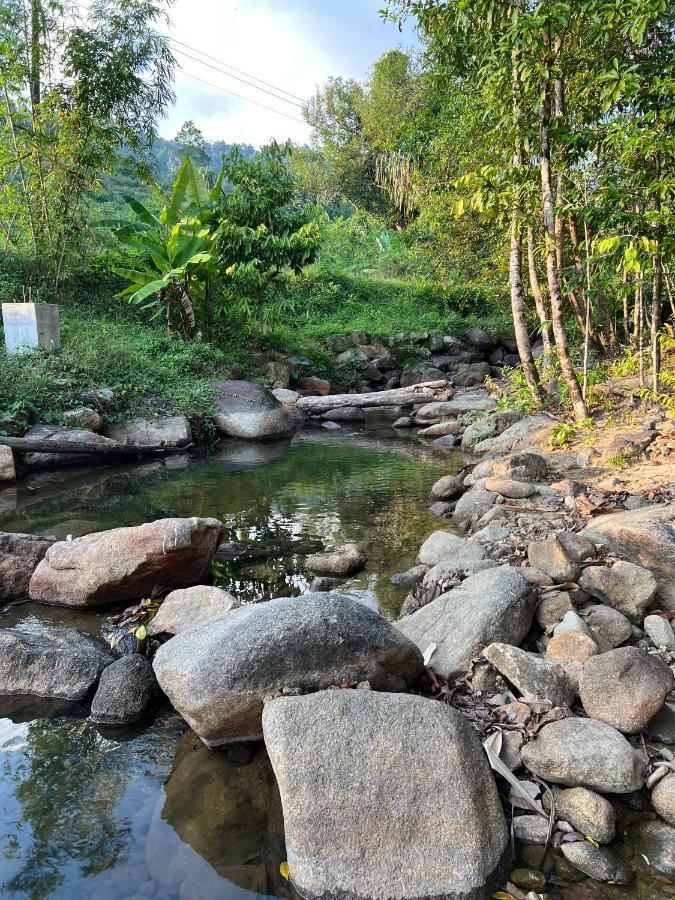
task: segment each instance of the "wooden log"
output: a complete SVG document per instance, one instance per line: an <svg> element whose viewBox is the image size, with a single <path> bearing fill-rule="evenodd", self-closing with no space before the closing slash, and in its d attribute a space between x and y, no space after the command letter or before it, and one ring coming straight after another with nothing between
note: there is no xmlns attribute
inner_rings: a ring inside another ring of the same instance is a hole
<svg viewBox="0 0 675 900"><path fill-rule="evenodd" d="M0 443L10 447L13 451L22 452L87 455L92 456L127 457L136 457L144 455L159 455L164 454L174 449L161 446L153 447L141 447L124 444L104 438L97 441L71 441L67 439L24 438L0 436ZM188 448L178 448L182 451Z"/></svg>
<svg viewBox="0 0 675 900"><path fill-rule="evenodd" d="M453 392L451 384L446 379L414 385L409 387L358 394L341 394L322 396L301 397L298 401L297 406L300 410L313 414L321 414L332 409L350 407L361 408L368 407L401 406L451 399Z"/></svg>

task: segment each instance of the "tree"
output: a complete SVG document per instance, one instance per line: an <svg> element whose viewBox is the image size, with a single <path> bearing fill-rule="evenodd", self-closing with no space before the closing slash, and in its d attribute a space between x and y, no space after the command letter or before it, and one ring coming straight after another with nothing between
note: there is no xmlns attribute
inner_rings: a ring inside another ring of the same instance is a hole
<svg viewBox="0 0 675 900"><path fill-rule="evenodd" d="M208 166L210 159L205 139L202 133L192 120L188 120L183 124L174 138L176 155L178 161L188 158L193 161L198 168L204 168Z"/></svg>

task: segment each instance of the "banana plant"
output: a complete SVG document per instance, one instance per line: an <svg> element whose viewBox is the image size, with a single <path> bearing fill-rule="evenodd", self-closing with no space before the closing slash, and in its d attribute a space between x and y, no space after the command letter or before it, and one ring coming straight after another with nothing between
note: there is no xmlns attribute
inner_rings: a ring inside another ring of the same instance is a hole
<svg viewBox="0 0 675 900"><path fill-rule="evenodd" d="M166 195L156 184L152 191L163 207L157 216L146 205L131 197L124 198L137 217L131 223L108 222L100 224L113 228L119 242L134 251L134 267L114 269L115 273L128 280L131 284L118 295L166 317L169 333L179 329L187 338L193 335L196 323L196 306L205 300L217 255L216 246L221 233L219 227L214 227L214 204L221 192L222 176L209 192L203 177L191 159L185 158L182 163L170 193Z"/></svg>

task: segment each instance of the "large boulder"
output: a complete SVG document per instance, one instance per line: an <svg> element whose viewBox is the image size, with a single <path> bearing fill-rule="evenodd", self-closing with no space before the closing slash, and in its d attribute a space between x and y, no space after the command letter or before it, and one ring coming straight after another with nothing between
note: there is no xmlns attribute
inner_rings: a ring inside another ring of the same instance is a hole
<svg viewBox="0 0 675 900"><path fill-rule="evenodd" d="M91 717L94 722L109 726L126 726L142 721L150 716L156 707L160 694L152 667L145 657L138 654L125 655L111 664L103 672L91 705Z"/></svg>
<svg viewBox="0 0 675 900"><path fill-rule="evenodd" d="M484 416L469 425L464 432L462 437L461 448L463 452L470 453L475 445L486 439L494 437L500 434L509 427L522 418L521 414L515 411L505 411Z"/></svg>
<svg viewBox="0 0 675 900"><path fill-rule="evenodd" d="M29 631L16 628L0 630L0 694L29 695L77 700L84 700L96 684L105 668L113 663L113 657L100 641L71 629L59 628L33 628Z"/></svg>
<svg viewBox="0 0 675 900"><path fill-rule="evenodd" d="M159 520L136 527L123 527L52 544L30 579L29 594L34 601L73 607L98 607L158 594L168 589L202 582L208 574L212 559L222 538L223 526L218 520L210 518L170 519Z"/></svg>
<svg viewBox="0 0 675 900"><path fill-rule="evenodd" d="M225 616L232 610L240 606L239 601L229 593L215 586L199 585L192 587L175 590L167 595L156 614L149 624L147 630L150 635L165 634L176 635L188 629Z"/></svg>
<svg viewBox="0 0 675 900"><path fill-rule="evenodd" d="M5 482L12 482L16 480L16 472L13 453L12 449L5 445L0 444L0 483Z"/></svg>
<svg viewBox="0 0 675 900"><path fill-rule="evenodd" d="M524 764L532 773L545 780L571 787L584 787L606 793L628 793L642 789L647 759L629 743L627 739L615 729L600 721L571 717L545 725L530 742L522 748L521 757Z"/></svg>
<svg viewBox="0 0 675 900"><path fill-rule="evenodd" d="M364 568L367 562L367 555L355 543L349 543L332 550L309 555L305 563L307 569L314 574L319 575L346 577L357 573Z"/></svg>
<svg viewBox="0 0 675 900"><path fill-rule="evenodd" d="M104 421L101 415L94 408L83 406L63 412L63 422L66 427L87 430L98 433L103 429Z"/></svg>
<svg viewBox="0 0 675 900"><path fill-rule="evenodd" d="M29 534L0 532L0 601L5 601L27 596L30 579L37 566L44 556L54 541Z"/></svg>
<svg viewBox="0 0 675 900"><path fill-rule="evenodd" d="M472 412L489 412L495 408L497 402L485 394L468 394L459 396L447 401L433 401L420 407L415 416L417 422L431 424L460 416Z"/></svg>
<svg viewBox="0 0 675 900"><path fill-rule="evenodd" d="M453 678L464 674L473 658L480 654L484 647L496 641L517 645L523 640L531 625L535 604L535 594L516 569L507 565L475 573L451 590L397 622L397 627L425 653L434 646L430 664L437 673L446 678Z"/></svg>
<svg viewBox="0 0 675 900"><path fill-rule="evenodd" d="M659 712L673 687L673 674L669 667L657 657L635 647L620 647L590 658L584 665L579 684L581 700L585 711L592 718L606 723L624 733L638 733Z"/></svg>
<svg viewBox="0 0 675 900"><path fill-rule="evenodd" d="M229 437L259 441L269 441L281 439L293 433L294 425L286 410L269 389L255 383L244 381L217 381L212 384L216 394L217 413L214 417L214 422L218 430Z"/></svg>
<svg viewBox="0 0 675 900"><path fill-rule="evenodd" d="M105 430L105 436L124 444L134 447L157 447L178 448L186 446L192 442L192 434L190 425L186 416L181 415L171 417L161 418L144 418L140 417L108 426Z"/></svg>
<svg viewBox="0 0 675 900"><path fill-rule="evenodd" d="M453 512L453 518L460 524L466 526L477 521L494 505L499 495L495 492L487 490L480 484L476 484L459 498Z"/></svg>
<svg viewBox="0 0 675 900"><path fill-rule="evenodd" d="M620 557L637 564L651 571L657 579L659 606L675 612L675 504L671 503L667 505L652 505L629 511L598 517L583 532L594 544L604 546Z"/></svg>
<svg viewBox="0 0 675 900"><path fill-rule="evenodd" d="M448 531L439 530L432 533L425 541L421 547L418 556L419 563L424 565L431 566L446 562L450 563L456 560L484 560L487 556L486 551L478 543Z"/></svg>
<svg viewBox="0 0 675 900"><path fill-rule="evenodd" d="M547 447L551 434L556 424L556 420L546 415L537 415L522 419L510 426L497 436L485 439L474 445L473 452L478 455L490 455L495 456L526 449L540 450Z"/></svg>
<svg viewBox="0 0 675 900"><path fill-rule="evenodd" d="M263 724L265 741L278 782L283 806L288 862L292 884L305 898L408 898L433 897L471 898L488 897L502 882L509 856L507 831L494 780L476 735L461 713L445 705L415 696L344 690L275 699L264 705Z"/></svg>
<svg viewBox="0 0 675 900"><path fill-rule="evenodd" d="M552 792L554 809L556 818L569 822L581 833L600 843L608 843L612 841L615 835L616 827L616 813L610 801L595 792L583 787L565 788L552 787ZM544 797L544 805L548 811L551 804L547 792Z"/></svg>
<svg viewBox="0 0 675 900"><path fill-rule="evenodd" d="M240 608L224 618L185 632L161 646L153 662L159 684L176 708L209 747L234 741L258 739L261 734L261 717L264 698L286 690L309 692L333 686L368 681L375 690L402 690L417 679L424 667L419 649L376 612L354 600L338 594L314 593L295 598L281 598Z"/></svg>

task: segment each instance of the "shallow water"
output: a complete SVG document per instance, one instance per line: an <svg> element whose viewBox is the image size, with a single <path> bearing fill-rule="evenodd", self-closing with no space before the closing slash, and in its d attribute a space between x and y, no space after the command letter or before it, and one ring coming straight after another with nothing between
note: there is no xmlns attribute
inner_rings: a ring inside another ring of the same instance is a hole
<svg viewBox="0 0 675 900"><path fill-rule="evenodd" d="M209 752L168 708L150 726L121 732L102 729L88 722L86 706L25 698L0 698L0 896L33 900L48 898L107 900L144 897L194 899L290 896L278 867L285 858L280 804L271 768L262 746L241 746ZM421 541L440 521L427 510L430 485L442 474L457 471L462 459L387 430L332 434L308 431L288 443L263 446L234 445L213 456L197 459L181 456L143 465L79 472L65 470L32 477L24 484L0 492L0 530L53 534L60 538L167 516L215 516L225 524L225 540L236 543L244 561L220 561L214 565L216 582L249 601L306 590L309 580L301 565L306 553L354 540L366 549L370 561L364 573L349 582L349 589L360 600L395 616L407 590L392 586L387 576L412 564ZM21 603L0 612L0 627L50 624L75 628L96 635L107 612L81 612Z"/></svg>

